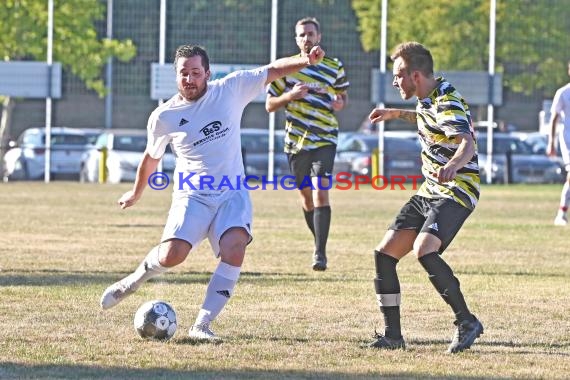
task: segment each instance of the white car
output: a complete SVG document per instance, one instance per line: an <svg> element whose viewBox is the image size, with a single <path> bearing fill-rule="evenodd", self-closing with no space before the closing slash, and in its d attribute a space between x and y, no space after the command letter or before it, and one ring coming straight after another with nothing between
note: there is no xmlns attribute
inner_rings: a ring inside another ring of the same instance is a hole
<svg viewBox="0 0 570 380"><path fill-rule="evenodd" d="M2 177L3 181L20 180L40 180L44 178L46 149L46 128L29 128L20 135L16 142L10 142L12 148L5 153L3 160L3 168ZM51 136L50 177L54 179L75 179L79 176L81 157L89 147L89 137L83 130L64 127L51 127Z"/></svg>
<svg viewBox="0 0 570 380"><path fill-rule="evenodd" d="M102 150L106 148L107 154L106 169L107 170L107 183L134 182L138 166L142 158L146 147L147 139L147 134L146 129L109 129L103 131L98 137L94 145L83 156L81 160L80 177L80 182L98 182L99 178L99 161L102 155ZM163 156L162 163L162 171L171 176L175 168L175 158L168 148L167 153Z"/></svg>

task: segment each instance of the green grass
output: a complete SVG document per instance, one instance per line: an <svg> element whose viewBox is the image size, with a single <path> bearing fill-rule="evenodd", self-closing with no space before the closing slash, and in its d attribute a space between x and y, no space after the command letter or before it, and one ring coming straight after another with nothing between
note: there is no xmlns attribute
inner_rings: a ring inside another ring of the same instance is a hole
<svg viewBox="0 0 570 380"><path fill-rule="evenodd" d="M252 191L254 207L254 235L234 297L212 327L225 341L220 345L192 343L185 335L199 310L209 277L216 263L206 242L182 264L169 273L144 285L137 293L109 311L99 310L100 293L110 284L132 271L161 235L170 202L170 192L147 189L140 203L128 210L120 210L115 202L131 185L87 185L60 183L0 183L0 317L0 378L131 378L135 379L236 378L335 378L352 379L401 378L567 378L570 371L570 293L568 283L570 276L569 229L552 226L562 185L483 187L481 203L444 255L460 279L468 304L485 325L485 333L470 350L455 356L444 353L453 333L452 314L433 289L419 263L410 255L398 264L403 296L402 325L408 347L406 351L384 352L359 348L383 322L375 302L373 250L401 205L411 195L411 191L375 191L370 189L332 192L333 218L329 243L329 271L315 274L310 268L312 242L294 191ZM131 322L138 305L153 298L167 299L176 309L180 328L169 343L140 340Z"/></svg>

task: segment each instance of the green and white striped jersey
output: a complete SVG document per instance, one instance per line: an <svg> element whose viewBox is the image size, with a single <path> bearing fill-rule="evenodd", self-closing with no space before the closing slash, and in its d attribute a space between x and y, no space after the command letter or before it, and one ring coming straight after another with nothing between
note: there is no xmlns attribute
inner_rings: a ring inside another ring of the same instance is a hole
<svg viewBox="0 0 570 380"><path fill-rule="evenodd" d="M428 97L418 100L416 107L417 117L417 122L422 150L422 172L426 179L418 191L418 195L430 198L450 198L469 209L474 209L479 198L480 190L480 182L477 149L475 146L475 154L465 166L458 170L456 178L452 181L445 183L438 183L434 174L453 157L459 146L455 139L458 134L471 134L476 144L469 107L459 92L448 82L441 78L437 78L438 85Z"/></svg>
<svg viewBox="0 0 570 380"><path fill-rule="evenodd" d="M301 82L307 84L310 88L306 97L288 103L285 108L286 121L285 152L295 154L302 150L310 150L329 145L336 145L339 127L338 122L331 107L331 103L336 95L347 90L349 85L342 62L334 58L325 57L319 64L309 66L296 73L279 79L271 83L267 88L267 93L273 96L279 96L292 89L295 84Z"/></svg>

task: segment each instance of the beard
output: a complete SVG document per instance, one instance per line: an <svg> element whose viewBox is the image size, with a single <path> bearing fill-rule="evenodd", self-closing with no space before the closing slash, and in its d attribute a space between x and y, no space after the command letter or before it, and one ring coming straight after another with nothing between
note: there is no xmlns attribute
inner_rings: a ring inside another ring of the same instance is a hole
<svg viewBox="0 0 570 380"><path fill-rule="evenodd" d="M179 92L183 98L190 101L194 101L198 99L205 93L206 88L205 84L202 88L200 86L196 85L189 85L185 86L180 86L179 88Z"/></svg>
<svg viewBox="0 0 570 380"><path fill-rule="evenodd" d="M309 54L312 48L318 44L314 44L309 42L303 46L303 49L304 53Z"/></svg>

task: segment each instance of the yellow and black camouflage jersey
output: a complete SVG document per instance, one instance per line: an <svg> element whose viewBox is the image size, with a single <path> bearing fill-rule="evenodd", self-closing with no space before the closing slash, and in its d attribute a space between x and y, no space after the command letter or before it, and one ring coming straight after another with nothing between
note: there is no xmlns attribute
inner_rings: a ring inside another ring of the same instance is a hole
<svg viewBox="0 0 570 380"><path fill-rule="evenodd" d="M273 96L279 96L286 92L291 90L296 83L303 82L310 87L308 94L304 98L289 102L285 108L286 123L285 152L295 154L302 150L310 150L329 145L336 145L339 125L332 109L331 103L336 95L347 90L349 85L342 62L334 58L325 57L319 64L309 66L296 73L279 79L271 83L267 88L267 93Z"/></svg>
<svg viewBox="0 0 570 380"><path fill-rule="evenodd" d="M416 107L419 135L422 148L422 172L426 179L418 191L418 195L430 198L450 198L469 209L474 209L479 198L480 190L480 182L477 152L464 167L458 170L456 178L452 181L445 183L439 183L433 175L453 157L459 146L454 137L461 134L472 134L476 145L469 108L458 91L448 82L441 78L437 78L438 85L428 97L418 100Z"/></svg>

